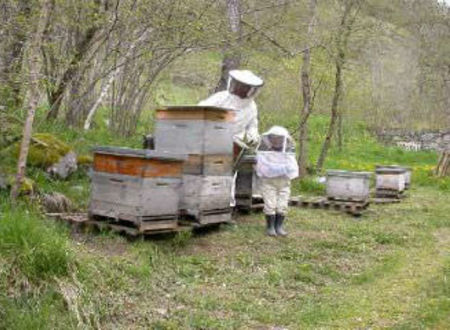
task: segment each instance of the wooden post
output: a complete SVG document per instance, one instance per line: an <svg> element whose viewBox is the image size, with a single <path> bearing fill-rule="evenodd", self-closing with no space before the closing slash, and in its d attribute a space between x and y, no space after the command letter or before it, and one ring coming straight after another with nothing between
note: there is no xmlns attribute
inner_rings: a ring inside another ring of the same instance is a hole
<svg viewBox="0 0 450 330"><path fill-rule="evenodd" d="M25 174L26 164L29 148L32 132L32 128L35 114L35 110L37 106L39 97L39 76L39 58L43 35L44 30L48 20L51 9L51 0L44 0L42 4L42 8L36 30L31 42L29 57L29 95L27 107L27 116L23 131L23 135L18 162L16 180L11 190L11 198L13 202L17 197Z"/></svg>
<svg viewBox="0 0 450 330"><path fill-rule="evenodd" d="M447 150L442 153L437 166L436 169L436 175L439 177L450 176L450 150Z"/></svg>

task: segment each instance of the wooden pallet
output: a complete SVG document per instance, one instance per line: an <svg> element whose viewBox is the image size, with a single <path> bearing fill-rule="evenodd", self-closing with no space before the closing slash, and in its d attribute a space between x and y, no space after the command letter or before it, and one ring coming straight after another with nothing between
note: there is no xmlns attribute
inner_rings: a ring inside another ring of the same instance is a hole
<svg viewBox="0 0 450 330"><path fill-rule="evenodd" d="M367 209L370 204L369 200L363 201L350 201L329 199L325 197L317 197L308 199L298 196L296 197L291 197L289 205L291 206L305 208L321 209L330 210L335 210L343 212L350 214L354 216L361 216L363 212Z"/></svg>
<svg viewBox="0 0 450 330"><path fill-rule="evenodd" d="M175 221L175 224L172 223L168 224L167 221L174 221L165 219L158 221L153 220L149 221L143 221L143 225L139 227L128 221L116 221L118 220L102 217L89 217L88 213L47 213L46 216L63 221L77 228L88 227L95 228L101 230L108 230L133 236L144 235L151 235L174 232L192 229L192 226L185 226ZM151 224L150 222L155 222Z"/></svg>
<svg viewBox="0 0 450 330"><path fill-rule="evenodd" d="M225 209L204 210L200 211L198 215L182 214L181 217L181 223L190 225L196 227L206 226L224 223L232 223L232 211L230 207Z"/></svg>
<svg viewBox="0 0 450 330"><path fill-rule="evenodd" d="M376 198L387 199L395 199L399 200L404 198L407 197L405 191L401 191L384 189L377 189L375 192L375 196Z"/></svg>
<svg viewBox="0 0 450 330"><path fill-rule="evenodd" d="M306 199L306 198L300 196L290 197L289 206L296 207L304 208L323 209L336 210L344 212L350 214L354 216L360 216L365 209L369 206L370 202L368 201L353 201L331 200L325 197L318 197ZM256 200L252 205L252 211L262 211L264 207L264 203L260 200Z"/></svg>
<svg viewBox="0 0 450 330"><path fill-rule="evenodd" d="M74 226L80 226L85 224L89 220L88 215L87 213L46 213L47 216L54 219L64 221Z"/></svg>
<svg viewBox="0 0 450 330"><path fill-rule="evenodd" d="M85 224L94 227L100 230L108 230L122 234L133 236L138 236L142 235L146 236L151 235L156 235L160 234L173 233L187 230L191 230L192 228L191 226L187 226L181 225L177 223L177 226L169 229L140 229L122 224L105 221L92 220L88 220Z"/></svg>

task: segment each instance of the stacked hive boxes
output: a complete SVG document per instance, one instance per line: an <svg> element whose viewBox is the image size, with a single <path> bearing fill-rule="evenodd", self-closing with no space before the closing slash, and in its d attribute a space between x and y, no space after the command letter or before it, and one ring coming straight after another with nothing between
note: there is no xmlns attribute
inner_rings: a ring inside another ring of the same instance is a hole
<svg viewBox="0 0 450 330"><path fill-rule="evenodd" d="M396 166L376 166L376 197L400 198L403 194L405 190L410 183L410 172L405 168L400 167Z"/></svg>
<svg viewBox="0 0 450 330"><path fill-rule="evenodd" d="M186 155L187 159L183 167L183 186L180 205L182 213L194 218L198 223L203 224L226 222L231 220L231 213L230 202L232 182L233 150L233 142L232 127L234 119L234 111L216 107L198 106L171 106L156 111L155 143L156 150L164 151Z"/></svg>
<svg viewBox="0 0 450 330"><path fill-rule="evenodd" d="M94 148L94 163L93 167L91 200L89 210L91 218L99 218L105 221L114 222L121 225L134 227L139 232L170 230L177 227L179 203L179 194L182 183L183 156L148 150L139 150L123 148L105 147Z"/></svg>
<svg viewBox="0 0 450 330"><path fill-rule="evenodd" d="M365 202L369 199L370 187L370 181L371 173L367 172L356 172L337 170L329 170L327 173L327 184L326 191L328 199L346 201Z"/></svg>

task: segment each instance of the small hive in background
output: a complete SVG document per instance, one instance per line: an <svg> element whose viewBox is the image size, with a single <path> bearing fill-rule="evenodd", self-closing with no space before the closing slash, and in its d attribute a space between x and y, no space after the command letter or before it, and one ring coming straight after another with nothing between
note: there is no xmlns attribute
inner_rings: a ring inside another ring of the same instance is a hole
<svg viewBox="0 0 450 330"><path fill-rule="evenodd" d="M134 228L140 233L175 229L178 225L179 194L182 183L182 172L184 157L178 155L148 150L138 150L125 148L105 147L98 147L93 150L94 154L94 159L92 177L92 189L89 209L90 217Z"/></svg>
<svg viewBox="0 0 450 330"><path fill-rule="evenodd" d="M402 197L406 187L407 171L405 168L397 167L387 167L377 166L376 171L376 197L383 198L400 198Z"/></svg>
<svg viewBox="0 0 450 330"><path fill-rule="evenodd" d="M371 172L357 172L338 170L327 170L326 193L329 200L365 202L369 199L370 189L370 182Z"/></svg>
<svg viewBox="0 0 450 330"><path fill-rule="evenodd" d="M391 169L389 168L404 170L404 176L405 186L405 190L407 190L410 188L411 182L412 171L411 167L408 167L396 165L378 165L377 164L376 169L382 168Z"/></svg>
<svg viewBox="0 0 450 330"><path fill-rule="evenodd" d="M155 133L155 146L156 150L186 155L187 159L183 167L183 186L180 205L181 212L187 217L202 225L216 223L227 222L231 220L231 210L230 206L233 165L233 126L235 111L212 106L170 106L156 110Z"/></svg>

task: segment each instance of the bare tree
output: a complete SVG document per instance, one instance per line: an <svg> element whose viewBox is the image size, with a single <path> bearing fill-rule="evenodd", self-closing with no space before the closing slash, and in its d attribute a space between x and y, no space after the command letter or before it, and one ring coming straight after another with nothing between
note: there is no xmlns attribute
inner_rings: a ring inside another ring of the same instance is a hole
<svg viewBox="0 0 450 330"><path fill-rule="evenodd" d="M298 158L299 170L299 176L301 178L307 175L308 149L308 144L307 140L308 134L308 128L307 123L312 110L311 97L311 80L310 76L311 56L311 51L310 47L316 20L316 14L317 0L310 0L309 4L310 18L307 35L307 39L304 52L303 53L303 62L301 70L301 82L303 98L303 106L300 113L299 136L299 154Z"/></svg>
<svg viewBox="0 0 450 330"><path fill-rule="evenodd" d="M331 142L333 135L334 135L339 118L339 107L343 91L343 79L342 72L346 60L346 56L348 41L354 23L361 5L364 0L345 0L343 12L340 22L336 37L336 41L337 55L335 59L335 67L336 71L335 76L335 84L333 97L331 107L331 117L330 122L324 142L322 146L321 152L317 162L316 168L319 173L322 170Z"/></svg>
<svg viewBox="0 0 450 330"><path fill-rule="evenodd" d="M50 4L51 0L43 0L39 20L35 31L32 37L29 52L29 92L27 108L27 116L24 127L22 140L18 162L16 179L11 191L11 199L14 201L17 197L25 174L27 158L30 144L35 113L39 98L39 55L43 36L43 32L50 16L51 6Z"/></svg>

